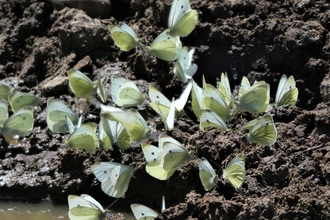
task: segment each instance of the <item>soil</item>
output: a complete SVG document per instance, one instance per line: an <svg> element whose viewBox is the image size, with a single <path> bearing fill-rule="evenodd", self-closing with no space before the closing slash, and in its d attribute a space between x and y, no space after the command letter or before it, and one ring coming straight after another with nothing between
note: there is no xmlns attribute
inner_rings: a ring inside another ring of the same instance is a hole
<svg viewBox="0 0 330 220"><path fill-rule="evenodd" d="M133 28L142 41L148 44L167 27L167 18L172 1L113 0L111 18L91 18L82 10L66 7L58 12L49 2L22 0L18 1L0 1L0 79L23 91L41 95L42 103L35 110L35 123L33 133L15 145L9 145L1 136L0 161L0 200L39 201L49 196L55 203L67 203L67 195L87 193L104 204L110 204L115 200L102 192L99 184L89 167L96 161L114 161L135 165L134 174L125 198L119 199L116 204L127 208L132 202L146 205L158 211L161 219L330 219L330 105L329 101L330 87L329 73L330 43L330 5L324 1L313 0L277 1L245 1L191 0L191 6L198 11L199 21L195 30L187 37L181 39L184 45L196 48L194 61L199 67L194 79L200 86L203 73L207 82L214 85L222 72L227 72L232 88L238 89L242 76L247 76L250 82L264 80L271 85L271 98L275 96L277 85L282 74L293 75L296 80L299 93L297 107L284 106L271 110L278 133L277 142L269 147L248 143L245 134L237 129L227 132L216 129L199 130L198 122L188 103L185 109L186 115L176 121L174 130L167 133L184 144L194 154L194 159L186 163L167 181L160 181L148 175L145 170L146 163L139 143L132 143L131 148L121 153L115 146L113 151L96 150L93 155L77 149L68 149L64 142L69 135L52 134L46 123L46 102L49 97L54 97L68 104L79 114L84 114L87 121L98 122L100 110L88 104L86 100L76 98L69 88L66 70L75 67L94 80L99 72L109 92L111 76L118 75L134 80L146 97L149 84L157 85L167 97L179 96L184 85L173 75L173 63L152 58L140 51L122 52L114 44L107 26L123 21ZM205 192L198 176L197 158L204 157L208 159L220 177L224 166L239 152L245 152L246 178L242 187L236 190L227 182L220 179L217 186L210 192ZM149 139L142 141L156 144L161 127L155 125L154 120L157 115L146 103L137 108L154 129ZM239 114L230 122L233 129L252 116L247 114ZM165 194L167 208L161 212L161 198ZM107 104L114 105L109 95Z"/></svg>

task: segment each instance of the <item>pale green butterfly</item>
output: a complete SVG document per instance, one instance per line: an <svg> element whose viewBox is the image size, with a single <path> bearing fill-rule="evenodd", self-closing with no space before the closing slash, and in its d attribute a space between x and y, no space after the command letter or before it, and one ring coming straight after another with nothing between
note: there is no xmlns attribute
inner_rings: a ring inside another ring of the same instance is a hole
<svg viewBox="0 0 330 220"><path fill-rule="evenodd" d="M189 0L173 0L168 19L168 26L170 30L170 34L174 36L178 36L183 37L187 36L194 30L198 20L198 14L196 10L192 10L190 6Z"/></svg>
<svg viewBox="0 0 330 220"><path fill-rule="evenodd" d="M259 82L255 82L252 86L245 90L245 88L244 87L244 92L240 92L239 99L239 100L236 107L237 111L241 111L239 112L246 111L252 113L260 113L265 112L269 104L270 95L269 84L264 81L257 81Z"/></svg>
<svg viewBox="0 0 330 220"><path fill-rule="evenodd" d="M3 81L0 81L0 98L3 99L7 99L7 98L9 94L14 88L10 85L7 83Z"/></svg>
<svg viewBox="0 0 330 220"><path fill-rule="evenodd" d="M61 133L69 131L67 124L66 116L69 117L74 126L78 126L79 118L76 113L74 113L71 109L61 102L56 100L57 99L49 98L47 101L47 116L46 121L49 129L54 133Z"/></svg>
<svg viewBox="0 0 330 220"><path fill-rule="evenodd" d="M151 84L149 87L149 97L151 101L150 106L159 114L163 113L162 114L167 118L172 104L172 102L168 99L158 90L153 86ZM178 99L175 100L176 116L176 117L180 117L183 113L183 110L186 103L189 97L190 92L192 88L192 82L190 81Z"/></svg>
<svg viewBox="0 0 330 220"><path fill-rule="evenodd" d="M146 172L153 177L160 180L166 180L170 178L174 173L176 171L175 169L169 170L168 171L163 169L163 167L161 165L161 161L157 158L160 153L161 155L161 149L153 145L142 143L141 145L143 152L144 155L148 163L146 166Z"/></svg>
<svg viewBox="0 0 330 220"><path fill-rule="evenodd" d="M207 127L215 127L220 129L221 130L226 130L224 131L230 130L227 126L224 120L211 110L202 110L204 109L200 110L200 130L204 130Z"/></svg>
<svg viewBox="0 0 330 220"><path fill-rule="evenodd" d="M83 116L80 116L77 124L76 125L73 123L68 115L65 115L65 117L68 129L70 134L71 134L81 126L83 120Z"/></svg>
<svg viewBox="0 0 330 220"><path fill-rule="evenodd" d="M37 96L27 93L18 91L15 89L13 89L8 96L8 100L12 108L13 112L15 112L24 107L31 106L36 106L40 104L41 100Z"/></svg>
<svg viewBox="0 0 330 220"><path fill-rule="evenodd" d="M8 118L8 102L6 100L0 99L0 129L4 123Z"/></svg>
<svg viewBox="0 0 330 220"><path fill-rule="evenodd" d="M246 171L245 170L245 164L244 153L241 153L231 160L231 161L223 171L223 176L222 174L223 179L228 180L232 185L236 189L241 187L245 178Z"/></svg>
<svg viewBox="0 0 330 220"><path fill-rule="evenodd" d="M166 30L160 34L152 43L150 46L147 46L147 50L149 54L163 60L168 61L172 61L176 60L179 56L182 48L182 44L180 40L179 36L171 36L168 32L168 30Z"/></svg>
<svg viewBox="0 0 330 220"><path fill-rule="evenodd" d="M195 115L199 120L200 116L200 111L202 108L203 90L204 89L206 84L205 81L204 74L203 76L203 89L197 85L193 79L192 80L192 86L191 95L192 99L191 103L192 109Z"/></svg>
<svg viewBox="0 0 330 220"><path fill-rule="evenodd" d="M209 84L206 84L203 95L202 102L202 108L210 110L214 112L220 117L224 120L229 120L231 117L231 111L226 101L219 91L213 86Z"/></svg>
<svg viewBox="0 0 330 220"><path fill-rule="evenodd" d="M116 144L119 148L119 149L123 151L129 148L131 143L131 139L127 131L123 125L120 122L116 121L107 119L106 117L101 115L101 123L104 130L108 137L109 137L111 144Z"/></svg>
<svg viewBox="0 0 330 220"><path fill-rule="evenodd" d="M117 121L123 125L127 131L132 141L140 141L146 138L149 133L149 128L147 124L144 119L137 110L133 109L123 109L117 108L110 106L106 106L101 104L101 111L102 109L101 115L108 119Z"/></svg>
<svg viewBox="0 0 330 220"><path fill-rule="evenodd" d="M106 102L107 97L105 91L104 86L102 82L102 80L100 74L98 74L98 81L96 93L97 93L103 103Z"/></svg>
<svg viewBox="0 0 330 220"><path fill-rule="evenodd" d="M227 73L222 73L221 76L221 81L217 82L217 87L220 92L220 93L225 100L228 106L232 106L231 105L236 102L235 101L234 97L231 91L230 83L229 82Z"/></svg>
<svg viewBox="0 0 330 220"><path fill-rule="evenodd" d="M96 177L101 183L101 187L103 191L103 192L112 197L116 198L120 198L124 197L129 185L129 183L134 172L133 166L130 166L115 162L99 162L91 166L92 171Z"/></svg>
<svg viewBox="0 0 330 220"><path fill-rule="evenodd" d="M98 134L99 146L103 149L107 150L110 149L112 150L112 146L111 139L107 134L103 126L102 119L101 120L98 125Z"/></svg>
<svg viewBox="0 0 330 220"><path fill-rule="evenodd" d="M183 47L181 51L180 55L177 60L175 64L174 70L174 74L179 78L181 82L185 83L186 82L193 77L193 76L197 71L197 66L196 64L192 64L192 60L195 49L196 48L192 48L188 53L188 49L187 47Z"/></svg>
<svg viewBox="0 0 330 220"><path fill-rule="evenodd" d="M24 107L20 109L9 117L4 123L2 127L1 132L3 135L7 142L11 143L13 139L17 139L16 136L23 137L25 137L31 134L34 125L33 108L32 106L27 106L29 107Z"/></svg>
<svg viewBox="0 0 330 220"><path fill-rule="evenodd" d="M96 129L97 125L93 122L89 122L82 125L69 136L71 137L67 140L66 145L71 148L75 148L79 149L84 150L89 153L92 153L98 145L98 139L96 135Z"/></svg>
<svg viewBox="0 0 330 220"><path fill-rule="evenodd" d="M158 215L158 213L154 210L146 206L139 204L135 203L130 205L131 209L134 215L137 220L151 220L155 219Z"/></svg>
<svg viewBox="0 0 330 220"><path fill-rule="evenodd" d="M269 146L275 143L277 136L277 130L276 130L272 116L270 114L266 114L266 115L248 122L241 127L244 129L248 129L249 133L247 134L247 138L249 142L251 142L261 144L268 146Z"/></svg>
<svg viewBox="0 0 330 220"><path fill-rule="evenodd" d="M136 106L143 103L145 99L143 95L135 84L131 81L127 79L125 79L121 77L115 77L112 79L111 86L111 92L112 98L116 105L122 107L129 107Z"/></svg>
<svg viewBox="0 0 330 220"><path fill-rule="evenodd" d="M169 130L169 131L173 129L174 127L175 114L176 110L175 105L175 100L173 97L170 109L167 117L162 113L161 109L157 103L156 102L159 111L159 115L160 115L165 127L165 130Z"/></svg>
<svg viewBox="0 0 330 220"><path fill-rule="evenodd" d="M202 157L201 159L198 159L199 172L199 176L205 191L209 191L217 184L218 180L218 176L210 164L206 159Z"/></svg>
<svg viewBox="0 0 330 220"><path fill-rule="evenodd" d="M251 87L250 83L247 77L243 76L241 82L239 92L239 96L238 94L239 100L245 92Z"/></svg>
<svg viewBox="0 0 330 220"><path fill-rule="evenodd" d="M293 106L296 104L298 97L298 89L296 88L296 84L295 80L293 76L290 76L288 79L286 75L282 75L277 90L275 98L275 102L276 106L287 105L285 104Z"/></svg>
<svg viewBox="0 0 330 220"><path fill-rule="evenodd" d="M73 195L69 195L68 197L69 209L68 215L70 219L71 220L95 220L104 219L108 216L108 211L103 209L102 205L93 198L90 196L86 194L82 194L81 196Z"/></svg>
<svg viewBox="0 0 330 220"><path fill-rule="evenodd" d="M124 51L128 51L141 45L141 41L140 40L137 36L135 32L127 25L123 22L119 22L119 27L112 25L109 26L109 29L111 33L111 35L115 43L120 49Z"/></svg>
<svg viewBox="0 0 330 220"><path fill-rule="evenodd" d="M86 76L86 75L79 71L74 69L71 69L67 71L67 72L69 79L69 85L76 97L81 98L88 98L94 95L96 92L95 86L91 79Z"/></svg>
<svg viewBox="0 0 330 220"><path fill-rule="evenodd" d="M169 171L175 169L176 169L181 166L184 162L191 158L190 154L182 144L173 138L168 136L165 134L161 134L159 137L159 144L160 154L158 154L158 161L161 161L161 165L164 170Z"/></svg>

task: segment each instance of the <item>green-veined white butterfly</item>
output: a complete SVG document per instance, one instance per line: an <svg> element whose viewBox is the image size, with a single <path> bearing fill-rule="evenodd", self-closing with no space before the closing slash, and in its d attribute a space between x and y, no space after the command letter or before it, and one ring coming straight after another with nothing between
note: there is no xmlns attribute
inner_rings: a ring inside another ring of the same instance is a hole
<svg viewBox="0 0 330 220"><path fill-rule="evenodd" d="M89 98L93 96L96 92L95 86L91 79L86 76L86 75L79 71L74 69L71 69L67 71L67 72L69 79L69 85L71 89L77 98Z"/></svg>
<svg viewBox="0 0 330 220"><path fill-rule="evenodd" d="M31 106L37 106L42 101L37 96L27 93L18 91L15 89L14 89L9 93L8 98L8 100L12 108L13 112L15 112L24 107Z"/></svg>
<svg viewBox="0 0 330 220"><path fill-rule="evenodd" d="M174 36L177 36L184 37L188 35L194 30L198 20L198 14L196 10L192 10L190 6L189 0L173 0L168 19L168 26L170 30L170 34Z"/></svg>
<svg viewBox="0 0 330 220"><path fill-rule="evenodd" d="M201 159L198 159L199 172L199 176L205 191L209 191L216 185L218 180L218 176L210 164L206 159L202 157Z"/></svg>
<svg viewBox="0 0 330 220"><path fill-rule="evenodd" d="M102 81L100 74L98 74L98 81L96 93L97 93L103 103L106 102L107 97L106 94Z"/></svg>
<svg viewBox="0 0 330 220"><path fill-rule="evenodd" d="M181 166L184 162L191 158L190 154L182 144L173 138L168 136L165 134L161 134L159 137L158 145L159 145L160 152L158 155L158 161L161 161L161 165L164 170L169 171L175 169L176 169Z"/></svg>
<svg viewBox="0 0 330 220"><path fill-rule="evenodd" d="M124 51L128 51L134 48L136 48L140 46L141 45L141 41L140 40L137 36L135 32L127 25L123 22L119 22L119 27L112 25L109 26L109 29L111 33L111 35L115 43L120 49Z"/></svg>
<svg viewBox="0 0 330 220"><path fill-rule="evenodd" d="M192 64L192 60L195 49L196 48L192 48L188 53L188 49L187 47L183 47L181 51L180 55L177 60L175 64L174 70L174 74L179 78L181 82L185 83L186 82L193 77L197 70L197 66L196 64Z"/></svg>
<svg viewBox="0 0 330 220"><path fill-rule="evenodd" d="M254 84L247 89L247 83L246 85L242 83L241 86L242 91L239 91L239 101L238 101L236 109L239 111L246 111L252 113L260 113L265 112L269 104L270 94L269 84L264 81L256 81Z"/></svg>
<svg viewBox="0 0 330 220"><path fill-rule="evenodd" d="M200 111L202 108L203 90L204 89L206 84L205 81L204 74L203 76L203 89L197 85L193 79L192 80L192 86L191 95L192 99L191 103L192 109L195 115L199 120L200 116Z"/></svg>
<svg viewBox="0 0 330 220"><path fill-rule="evenodd" d="M91 166L92 171L96 177L101 183L101 187L103 191L103 192L112 197L119 198L124 197L129 185L129 183L134 172L133 166L130 166L115 162L99 162Z"/></svg>
<svg viewBox="0 0 330 220"><path fill-rule="evenodd" d="M219 91L213 86L207 83L204 89L204 92L202 100L202 108L210 110L214 112L220 117L224 120L229 120L231 117L231 111L226 101Z"/></svg>
<svg viewBox="0 0 330 220"><path fill-rule="evenodd" d="M167 118L171 107L172 102L168 99L158 90L153 86L151 84L149 87L149 97L151 101L150 106L159 114L163 113L162 114ZM190 81L187 85L183 92L177 100L175 100L176 116L176 117L180 117L182 115L184 107L189 97L190 92L192 87L192 82ZM160 108L161 112L159 110Z"/></svg>
<svg viewBox="0 0 330 220"><path fill-rule="evenodd" d="M245 92L251 87L250 83L247 77L243 76L241 82L239 92L238 98L240 99Z"/></svg>
<svg viewBox="0 0 330 220"><path fill-rule="evenodd" d="M0 129L4 123L8 118L8 102L5 100L0 99Z"/></svg>
<svg viewBox="0 0 330 220"><path fill-rule="evenodd" d="M108 211L103 209L102 205L93 198L90 196L86 194L82 194L81 196L73 195L69 195L68 197L69 209L68 215L70 219L71 220L95 220L104 219L108 216Z"/></svg>
<svg viewBox="0 0 330 220"><path fill-rule="evenodd" d="M115 77L112 79L111 86L111 92L112 98L116 105L117 105L121 107L129 107L136 106L143 103L145 99L143 95L135 84L131 81L127 79L125 79L121 77Z"/></svg>
<svg viewBox="0 0 330 220"><path fill-rule="evenodd" d="M214 127L218 128L222 130L229 130L224 120L211 110L202 110L204 109L200 110L200 130L204 130L207 127Z"/></svg>
<svg viewBox="0 0 330 220"><path fill-rule="evenodd" d="M158 213L154 210L146 206L139 204L135 203L130 205L131 209L134 215L137 220L152 220L158 216Z"/></svg>
<svg viewBox="0 0 330 220"><path fill-rule="evenodd" d="M140 141L146 138L149 133L149 128L147 124L144 119L137 110L133 109L121 109L110 106L106 106L101 104L101 108L102 110L101 114L106 118L112 120L118 121L119 122L124 126L128 133L132 141Z"/></svg>
<svg viewBox="0 0 330 220"><path fill-rule="evenodd" d="M169 35L168 30L166 30L160 34L152 43L151 45L147 47L147 50L149 54L163 60L168 61L172 61L176 60L179 56L182 48L182 44L180 40L179 36L173 36Z"/></svg>
<svg viewBox="0 0 330 220"><path fill-rule="evenodd" d="M241 127L244 129L248 129L249 133L247 134L247 138L249 142L257 143L269 146L275 143L277 136L277 130L276 130L272 116L270 114L266 114L266 115L248 122Z"/></svg>
<svg viewBox="0 0 330 220"><path fill-rule="evenodd" d="M131 139L127 131L123 125L120 122L112 120L107 119L106 117L101 115L101 120L102 126L105 132L110 139L111 143L112 144L116 144L119 148L119 149L123 151L129 148L130 147Z"/></svg>
<svg viewBox="0 0 330 220"><path fill-rule="evenodd" d="M221 76L221 81L217 82L217 87L220 92L220 93L225 100L228 106L230 106L235 103L235 100L233 94L232 94L230 85L227 73L222 73Z"/></svg>
<svg viewBox="0 0 330 220"><path fill-rule="evenodd" d="M293 76L290 76L288 79L286 75L282 75L277 90L275 98L275 102L276 106L286 105L287 104L293 106L296 104L298 97L298 89L296 88L296 84L295 80Z"/></svg>
<svg viewBox="0 0 330 220"><path fill-rule="evenodd" d="M82 125L72 133L66 143L68 147L82 149L80 150L84 150L89 153L92 153L98 145L98 139L96 135L96 131L97 125L95 124L97 123L89 122Z"/></svg>
<svg viewBox="0 0 330 220"><path fill-rule="evenodd" d="M0 81L0 98L3 99L7 99L7 98L9 94L14 88L10 85L7 83L3 81Z"/></svg>
<svg viewBox="0 0 330 220"><path fill-rule="evenodd" d="M25 137L31 134L34 125L33 108L32 106L27 106L29 107L24 107L20 109L10 116L4 123L2 127L1 132L3 135L7 142L12 143L11 139L17 139L16 136L23 137Z"/></svg>
<svg viewBox="0 0 330 220"><path fill-rule="evenodd" d="M66 116L69 117L74 126L78 126L79 118L76 113L74 113L71 109L61 102L56 100L57 99L49 98L47 101L47 117L46 119L48 127L53 133L61 133L69 131L67 124Z"/></svg>
<svg viewBox="0 0 330 220"><path fill-rule="evenodd" d="M166 180L170 178L174 173L176 171L175 169L169 170L164 170L161 164L161 160L158 160L158 155L161 154L161 149L153 145L142 143L141 145L143 152L143 153L148 163L146 166L146 170L148 174L157 179L162 180Z"/></svg>
<svg viewBox="0 0 330 220"><path fill-rule="evenodd" d="M231 161L223 171L223 176L222 174L223 179L228 180L232 185L236 189L241 187L245 178L246 171L245 170L245 164L244 153L240 153L233 159Z"/></svg>

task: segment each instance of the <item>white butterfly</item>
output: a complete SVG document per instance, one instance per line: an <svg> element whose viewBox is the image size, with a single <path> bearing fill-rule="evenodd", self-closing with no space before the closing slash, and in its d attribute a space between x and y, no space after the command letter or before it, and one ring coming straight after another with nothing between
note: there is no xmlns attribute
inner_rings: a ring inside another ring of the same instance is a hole
<svg viewBox="0 0 330 220"><path fill-rule="evenodd" d="M94 174L101 183L101 187L103 191L103 192L110 196L115 198L119 198L124 197L129 185L129 183L134 172L133 166L130 166L115 162L99 162L91 166L91 169Z"/></svg>
<svg viewBox="0 0 330 220"><path fill-rule="evenodd" d="M198 159L199 172L199 176L205 191L209 191L216 185L218 180L218 176L210 164L206 159L202 157L201 159Z"/></svg>
<svg viewBox="0 0 330 220"><path fill-rule="evenodd" d="M245 164L244 153L240 153L233 159L232 160L223 171L223 176L222 174L223 179L228 180L232 185L236 189L241 187L245 178L246 171L245 168Z"/></svg>
<svg viewBox="0 0 330 220"><path fill-rule="evenodd" d="M140 204L134 203L135 204L131 204L131 209L134 215L137 220L152 220L158 216L158 213L154 210L146 206Z"/></svg>
<svg viewBox="0 0 330 220"><path fill-rule="evenodd" d="M193 77L193 76L197 71L197 66L196 64L192 64L192 60L195 49L196 48L192 48L188 53L188 49L187 47L183 47L181 51L180 55L175 64L174 70L174 74L179 78L181 82L185 83L186 82Z"/></svg>
<svg viewBox="0 0 330 220"><path fill-rule="evenodd" d="M293 76L290 76L288 79L286 75L282 75L277 90L275 98L275 102L276 106L279 106L287 104L293 106L296 104L298 96L298 89L296 88L296 84L295 80Z"/></svg>
<svg viewBox="0 0 330 220"><path fill-rule="evenodd" d="M204 130L207 127L214 127L218 128L222 130L229 130L224 120L211 110L200 110L200 130Z"/></svg>
<svg viewBox="0 0 330 220"><path fill-rule="evenodd" d="M108 214L108 211L103 209L102 205L93 198L90 196L86 194L82 194L81 196L73 195L69 195L68 197L69 209L68 215L70 219L71 220L94 220L105 219Z"/></svg>

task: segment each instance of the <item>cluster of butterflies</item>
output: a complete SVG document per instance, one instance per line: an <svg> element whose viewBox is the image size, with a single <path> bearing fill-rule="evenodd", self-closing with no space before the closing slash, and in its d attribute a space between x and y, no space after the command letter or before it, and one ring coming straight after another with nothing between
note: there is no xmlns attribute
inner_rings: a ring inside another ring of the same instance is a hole
<svg viewBox="0 0 330 220"><path fill-rule="evenodd" d="M25 137L31 134L34 126L34 106L38 106L41 101L40 98L34 95L27 93L18 91L10 85L0 80L0 132L4 137L7 142L12 144L17 142L19 137ZM13 114L9 115L9 105Z"/></svg>
<svg viewBox="0 0 330 220"><path fill-rule="evenodd" d="M198 19L198 14L196 10L191 9L189 0L174 0L171 6L170 13L168 19L168 28L164 31L152 42L150 46L145 47L149 55L151 55L166 61L173 61L177 59L174 70L174 72L182 82L186 82L197 72L197 65L191 63L195 49L194 48L189 51L187 47L183 47L179 37L186 37L195 29ZM110 25L109 28L113 39L115 43L121 50L126 51L132 50L134 48L142 47L143 45L140 39L130 27L123 22L119 22L119 26Z"/></svg>
<svg viewBox="0 0 330 220"><path fill-rule="evenodd" d="M81 196L73 195L68 195L69 210L68 215L71 220L77 220L86 219L90 220L107 219L110 215L109 211L104 209L100 203L90 196L86 194L79 195ZM131 209L134 215L137 220L151 220L155 219L158 215L156 211L146 206L141 204L133 203L131 205Z"/></svg>

